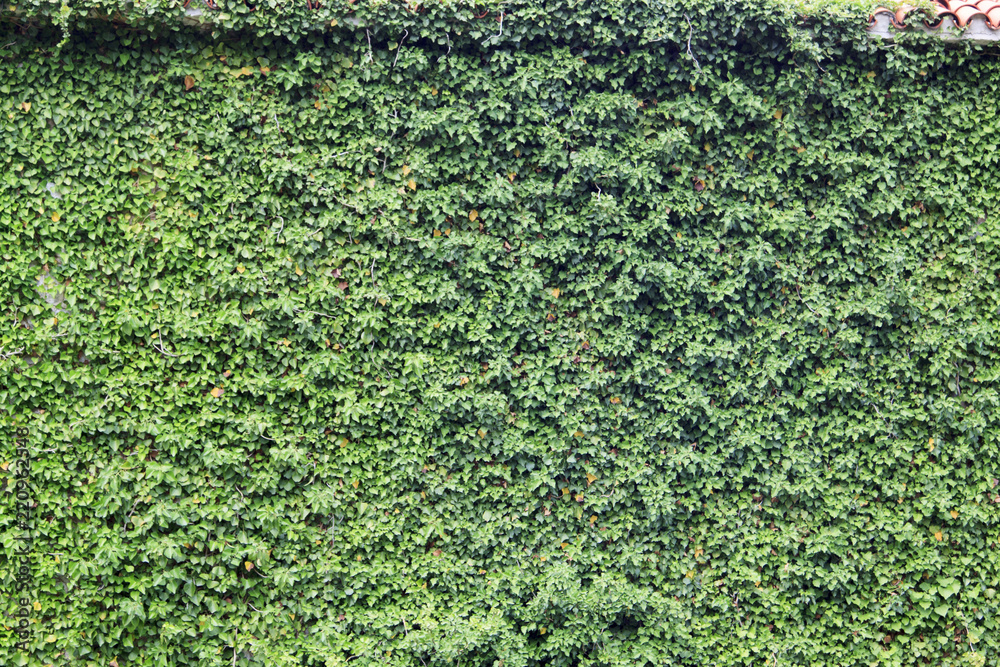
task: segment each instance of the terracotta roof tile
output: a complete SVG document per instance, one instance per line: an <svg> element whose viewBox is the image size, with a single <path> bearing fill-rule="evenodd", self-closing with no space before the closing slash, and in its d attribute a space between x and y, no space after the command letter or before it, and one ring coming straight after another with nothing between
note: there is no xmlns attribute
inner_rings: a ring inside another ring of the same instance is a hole
<svg viewBox="0 0 1000 667"><path fill-rule="evenodd" d="M994 0L935 0L936 18L926 23L927 27L934 28L946 24L964 28L976 17L981 17L989 30L1000 30L1000 1ZM910 12L915 8L905 5L895 12L881 7L874 10L871 21L874 26L877 16L881 14L890 15L892 24L895 28L900 29L907 27L907 19Z"/></svg>

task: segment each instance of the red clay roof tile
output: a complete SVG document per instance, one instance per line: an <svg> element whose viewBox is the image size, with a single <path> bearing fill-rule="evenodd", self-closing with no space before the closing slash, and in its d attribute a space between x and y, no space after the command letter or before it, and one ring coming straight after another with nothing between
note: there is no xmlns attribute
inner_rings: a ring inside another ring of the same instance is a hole
<svg viewBox="0 0 1000 667"><path fill-rule="evenodd" d="M996 0L935 0L935 6L937 14L936 19L927 23L932 27L939 25L946 18L951 18L958 27L965 28L974 17L981 16L989 28L993 30L1000 30L1000 3ZM872 18L874 22L874 16L882 13L892 15L892 23L897 29L906 27L908 15L914 8L906 4L895 12L881 7L874 10Z"/></svg>

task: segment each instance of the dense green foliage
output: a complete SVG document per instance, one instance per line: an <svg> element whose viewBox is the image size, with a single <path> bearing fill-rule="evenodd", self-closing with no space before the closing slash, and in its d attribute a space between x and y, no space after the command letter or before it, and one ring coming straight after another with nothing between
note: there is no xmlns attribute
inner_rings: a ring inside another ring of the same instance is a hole
<svg viewBox="0 0 1000 667"><path fill-rule="evenodd" d="M71 21L43 28L9 16L0 43L0 463L14 460L14 428L28 428L32 457L35 617L29 651L14 651L10 615L0 627L0 663L70 665L869 665L978 665L997 656L998 508L998 159L995 143L1000 63L975 47L947 48L925 39L890 47L866 40L863 15L802 19L791 10L729 1L694 5L521 0L488 11L450 3L427 9L376 3L324 15L325 29L303 32L306 12L265 12L239 34ZM15 531L11 479L3 478L1 585L10 590ZM285 17L297 42L272 31Z"/></svg>

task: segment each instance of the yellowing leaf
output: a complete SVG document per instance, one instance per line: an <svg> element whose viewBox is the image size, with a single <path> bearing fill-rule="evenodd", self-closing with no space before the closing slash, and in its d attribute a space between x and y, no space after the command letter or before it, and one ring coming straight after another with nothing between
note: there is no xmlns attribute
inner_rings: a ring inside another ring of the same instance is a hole
<svg viewBox="0 0 1000 667"><path fill-rule="evenodd" d="M10 462L2 462L4 463L0 464L0 469L4 470L5 471L9 469Z"/></svg>
<svg viewBox="0 0 1000 667"><path fill-rule="evenodd" d="M953 510L950 513L950 514L953 519L957 519L959 515L959 514L957 511Z"/></svg>
<svg viewBox="0 0 1000 667"><path fill-rule="evenodd" d="M215 387L210 392L213 397L218 398L222 396L224 392L224 390L220 387Z"/></svg>
<svg viewBox="0 0 1000 667"><path fill-rule="evenodd" d="M578 438L584 437L585 434L581 431L578 430L573 433L574 438L575 437L579 437Z"/></svg>
<svg viewBox="0 0 1000 667"><path fill-rule="evenodd" d="M568 547L568 543L563 542L559 544L561 548L564 549Z"/></svg>
<svg viewBox="0 0 1000 667"><path fill-rule="evenodd" d="M540 630L540 634L542 635L546 634L547 629L545 628L547 627L541 627ZM545 560L545 557L542 557L541 560Z"/></svg>
<svg viewBox="0 0 1000 667"><path fill-rule="evenodd" d="M594 524L598 519L599 518L595 515L593 515L589 518L589 522L592 524Z"/></svg>
<svg viewBox="0 0 1000 667"><path fill-rule="evenodd" d="M569 494L569 489L567 488L562 488L561 491L564 496Z"/></svg>
<svg viewBox="0 0 1000 667"><path fill-rule="evenodd" d="M359 486L359 480L356 480L352 482L352 485L356 490Z"/></svg>
<svg viewBox="0 0 1000 667"><path fill-rule="evenodd" d="M244 265L240 264L236 266L236 271L241 274L245 272L246 269L245 269Z"/></svg>
<svg viewBox="0 0 1000 667"><path fill-rule="evenodd" d="M485 438L486 433L483 429L479 429L478 431L477 429L477 434L478 434L480 438Z"/></svg>
<svg viewBox="0 0 1000 667"><path fill-rule="evenodd" d="M938 541L942 541L943 539L943 535L941 531L938 531L934 533L934 538Z"/></svg>
<svg viewBox="0 0 1000 667"><path fill-rule="evenodd" d="M245 569L249 572L250 571L255 567L253 563L249 561L246 561L244 565L245 565Z"/></svg>
<svg viewBox="0 0 1000 667"><path fill-rule="evenodd" d="M57 212L51 216L51 218L53 222L57 222L59 221L61 217L59 213Z"/></svg>
<svg viewBox="0 0 1000 667"><path fill-rule="evenodd" d="M241 75L248 76L252 74L252 69L248 67L242 67L240 71Z"/></svg>
<svg viewBox="0 0 1000 667"><path fill-rule="evenodd" d="M515 152L514 151L516 157L520 157L521 153L519 149L516 149Z"/></svg>
<svg viewBox="0 0 1000 667"><path fill-rule="evenodd" d="M57 641L57 637L53 634L51 634L46 637L46 642L49 643L53 643Z"/></svg>
<svg viewBox="0 0 1000 667"><path fill-rule="evenodd" d="M774 118L780 121L782 119L783 115L783 111L782 109L778 109L774 114Z"/></svg>
<svg viewBox="0 0 1000 667"><path fill-rule="evenodd" d="M597 478L596 476L590 473L587 473L586 477L588 482L588 486L592 484Z"/></svg>
<svg viewBox="0 0 1000 667"><path fill-rule="evenodd" d="M688 571L685 575L686 578L693 579L695 575L694 571Z"/></svg>
<svg viewBox="0 0 1000 667"><path fill-rule="evenodd" d="M32 104L31 102L22 102L20 106L21 109L26 112L29 112L31 108Z"/></svg>
<svg viewBox="0 0 1000 667"><path fill-rule="evenodd" d="M296 275L300 276L303 275L303 272L301 268L297 267L296 267L295 271Z"/></svg>
<svg viewBox="0 0 1000 667"><path fill-rule="evenodd" d="M184 77L184 81L185 89L188 90L192 89L195 85L195 80L192 76L188 75Z"/></svg>
<svg viewBox="0 0 1000 667"><path fill-rule="evenodd" d="M346 438L342 438L340 441L339 446L342 448L346 447L347 444L349 444L349 440Z"/></svg>
<svg viewBox="0 0 1000 667"><path fill-rule="evenodd" d="M479 215L477 210L474 209L469 212L469 217L470 221L474 222L478 217L478 215Z"/></svg>
<svg viewBox="0 0 1000 667"><path fill-rule="evenodd" d="M561 291L557 288L555 288L551 290L551 295L555 298L559 298Z"/></svg>
<svg viewBox="0 0 1000 667"><path fill-rule="evenodd" d="M403 175L406 176L410 174L411 170L408 165L403 165L402 170Z"/></svg>
<svg viewBox="0 0 1000 667"><path fill-rule="evenodd" d="M314 104L313 106L318 110L322 109L323 106L321 101L317 100Z"/></svg>
<svg viewBox="0 0 1000 667"><path fill-rule="evenodd" d="M412 190L416 190L416 185L415 181L411 179L407 182L407 186Z"/></svg>
<svg viewBox="0 0 1000 667"><path fill-rule="evenodd" d="M41 605L38 601L34 601L32 606L35 611L37 611L41 610Z"/></svg>
<svg viewBox="0 0 1000 667"><path fill-rule="evenodd" d="M615 404L620 404L622 400L618 397L613 397L610 399L610 403Z"/></svg>
<svg viewBox="0 0 1000 667"><path fill-rule="evenodd" d="M439 237L442 235L441 234L440 230L434 229L433 232L432 236L435 237Z"/></svg>

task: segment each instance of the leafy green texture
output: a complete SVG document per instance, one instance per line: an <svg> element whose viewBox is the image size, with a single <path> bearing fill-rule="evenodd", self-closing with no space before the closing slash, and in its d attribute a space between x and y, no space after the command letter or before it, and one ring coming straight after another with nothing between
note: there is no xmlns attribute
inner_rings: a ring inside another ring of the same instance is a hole
<svg viewBox="0 0 1000 667"><path fill-rule="evenodd" d="M800 16L793 10L756 3L522 2L497 6L364 4L359 25L325 14L326 28L306 31L307 10L225 9L238 33L172 27L163 2L134 5L160 21L140 31L66 11L62 24L22 11L0 39L0 427L0 463L14 459L13 429L28 427L33 455L35 624L28 653L15 651L9 616L0 629L2 665L841 665L980 664L997 656L998 311L997 102L1000 63L979 50L913 37L890 49L864 37L865 14ZM0 581L10 587L16 523L5 509ZM4 508L15 502L5 477Z"/></svg>

